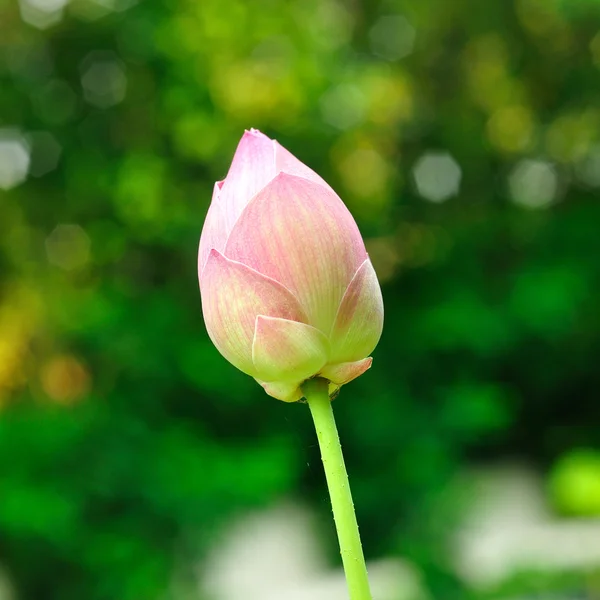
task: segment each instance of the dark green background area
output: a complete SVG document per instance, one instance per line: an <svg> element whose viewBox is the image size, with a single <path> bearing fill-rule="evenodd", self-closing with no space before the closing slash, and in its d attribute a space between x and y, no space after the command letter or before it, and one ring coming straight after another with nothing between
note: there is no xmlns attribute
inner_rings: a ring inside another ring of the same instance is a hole
<svg viewBox="0 0 600 600"><path fill-rule="evenodd" d="M18 2L0 2L0 126L4 136L24 135L38 161L35 132L49 132L62 149L57 167L0 194L0 560L25 600L154 600L172 593L173 574L191 580L186 566L202 555L232 516L295 496L319 511L333 566L338 560L319 457L307 407L276 402L220 356L207 337L202 320L196 270L198 240L215 181L223 178L243 130L254 126L275 138L332 184L356 217L382 283L386 311L384 332L370 371L343 389L335 404L367 557L405 556L417 563L431 596L440 600L472 597L452 570L445 543L462 508L447 492L465 467L517 460L533 465L548 482L548 501L560 515L600 515L600 497L580 498L569 483L580 477L600 480L600 307L600 195L581 171L600 150L600 4L595 0L445 0L372 2L320 0L146 0L133 5L72 0L59 22L42 30L22 21ZM427 152L449 152L461 169L460 191L440 204L421 198L412 169ZM531 208L509 182L526 159L541 160L553 170L558 186L554 203ZM113 65L127 80L122 102L89 93L84 76L94 62ZM59 260L50 248L66 223L75 237L59 240ZM414 47L403 50L396 37L415 31ZM570 574L558 574L548 586L571 586ZM574 574L575 588L591 586ZM507 591L522 592L518 578Z"/></svg>

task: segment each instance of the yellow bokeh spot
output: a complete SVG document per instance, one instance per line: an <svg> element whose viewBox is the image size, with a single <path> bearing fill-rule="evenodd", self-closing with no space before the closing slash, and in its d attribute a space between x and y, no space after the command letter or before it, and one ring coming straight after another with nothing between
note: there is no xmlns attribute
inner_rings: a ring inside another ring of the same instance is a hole
<svg viewBox="0 0 600 600"><path fill-rule="evenodd" d="M493 112L504 106L512 104L523 104L523 92L521 84L515 79L510 76L508 69L508 52L504 41L498 34L488 34L474 39L467 47L464 54L463 62L471 95L476 104L487 111Z"/></svg>
<svg viewBox="0 0 600 600"><path fill-rule="evenodd" d="M344 200L359 218L365 220L378 220L389 203L389 189L392 170L382 151L375 146L371 140L365 138L357 139L352 135L341 137L338 144L334 148L332 154L333 161L345 187L349 194L344 196Z"/></svg>
<svg viewBox="0 0 600 600"><path fill-rule="evenodd" d="M535 35L544 36L551 34L554 30L559 17L554 8L548 0L516 0L515 6L517 17L523 28Z"/></svg>
<svg viewBox="0 0 600 600"><path fill-rule="evenodd" d="M367 97L368 115L370 121L379 125L392 125L410 120L414 111L414 93L412 83L405 74L393 73L379 73L371 75L361 84L361 88Z"/></svg>
<svg viewBox="0 0 600 600"><path fill-rule="evenodd" d="M293 121L304 104L304 97L301 89L290 76L290 71L274 69L266 62L250 60L222 66L215 70L210 82L210 89L216 103L233 119L242 123L252 123L259 126L264 123L285 122Z"/></svg>
<svg viewBox="0 0 600 600"><path fill-rule="evenodd" d="M574 42L573 33L565 19L558 11L555 3L548 0L516 0L515 7L517 16L523 28L531 34L539 38L542 43L540 47L547 53L560 54L567 54L572 51Z"/></svg>
<svg viewBox="0 0 600 600"><path fill-rule="evenodd" d="M582 112L563 115L550 124L546 133L546 145L548 153L551 157L560 162L567 163L577 162L586 156L591 146L597 138L600 127L600 114L593 110L587 110Z"/></svg>
<svg viewBox="0 0 600 600"><path fill-rule="evenodd" d="M70 404L80 399L88 393L90 389L91 381L90 375L87 369L79 360L72 356L55 356L43 366L40 373L40 377L42 388L46 395L55 402L62 404Z"/></svg>
<svg viewBox="0 0 600 600"><path fill-rule="evenodd" d="M516 153L525 151L531 148L534 134L534 124L533 115L531 110L523 106L516 105L501 108L494 112L487 123L486 130L487 136L491 144L500 151L504 153Z"/></svg>
<svg viewBox="0 0 600 600"><path fill-rule="evenodd" d="M0 306L0 405L7 399L10 393L26 382L25 364L28 356L30 341L40 316L41 304L38 295L31 290L18 285L13 287L7 286L8 292L4 301Z"/></svg>

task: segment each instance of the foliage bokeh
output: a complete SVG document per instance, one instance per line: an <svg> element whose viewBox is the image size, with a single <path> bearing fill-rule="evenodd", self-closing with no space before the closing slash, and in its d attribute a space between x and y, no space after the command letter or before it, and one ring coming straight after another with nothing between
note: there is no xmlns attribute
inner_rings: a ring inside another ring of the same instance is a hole
<svg viewBox="0 0 600 600"><path fill-rule="evenodd" d="M290 496L303 496L327 515L323 480L307 407L276 402L217 355L203 328L196 277L196 246L215 180L222 179L242 129L256 127L273 136L332 184L356 216L383 286L387 322L371 371L342 391L336 405L367 556L404 555L418 563L434 598L468 597L440 545L447 523L435 510L450 481L467 464L518 457L552 475L548 494L559 512L600 514L600 498L570 493L579 468L599 478L600 290L600 4L595 0L536 0L343 2L339 0L170 0L73 0L67 4L23 1L0 4L0 173L5 183L0 200L0 558L24 599L152 600L172 590L174 572L205 551L218 530L232 515ZM27 181L11 181L22 164L27 151Z"/></svg>

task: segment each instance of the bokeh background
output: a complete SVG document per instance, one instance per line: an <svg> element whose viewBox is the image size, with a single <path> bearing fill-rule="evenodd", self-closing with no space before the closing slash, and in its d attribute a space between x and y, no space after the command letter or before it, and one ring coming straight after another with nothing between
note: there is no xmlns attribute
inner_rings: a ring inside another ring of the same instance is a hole
<svg viewBox="0 0 600 600"><path fill-rule="evenodd" d="M383 287L387 323L370 372L346 387L335 404L368 560L397 562L412 581L378 599L600 598L600 309L600 2L596 0L368 0L1 0L0 5L0 563L6 598L55 600L266 599L267 595L208 589L209 558L234 520L293 504L310 513L325 573L339 572L339 558L316 441L306 405L277 403L217 354L203 327L196 272L197 243L215 180L223 178L243 129L255 127L276 138L334 186L358 220ZM249 528L256 546L236 561L222 581L234 580L263 554L261 527ZM275 546L293 565L305 549L290 532ZM313 598L300 581L269 598ZM259 573L265 587L282 574L274 561Z"/></svg>

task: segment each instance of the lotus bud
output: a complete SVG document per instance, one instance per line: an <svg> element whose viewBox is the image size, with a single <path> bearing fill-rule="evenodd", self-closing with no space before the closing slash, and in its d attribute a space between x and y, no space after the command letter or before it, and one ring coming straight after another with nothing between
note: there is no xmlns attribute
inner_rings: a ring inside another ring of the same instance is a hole
<svg viewBox="0 0 600 600"><path fill-rule="evenodd" d="M256 130L244 132L225 180L216 183L200 239L198 266L203 315L209 336L222 355L237 368L254 378L272 397L289 402L301 400L303 382L316 376L330 380L330 393L365 372L372 365L370 355L380 338L383 322L383 305L380 287L356 223L343 202L325 181L278 143Z"/></svg>

